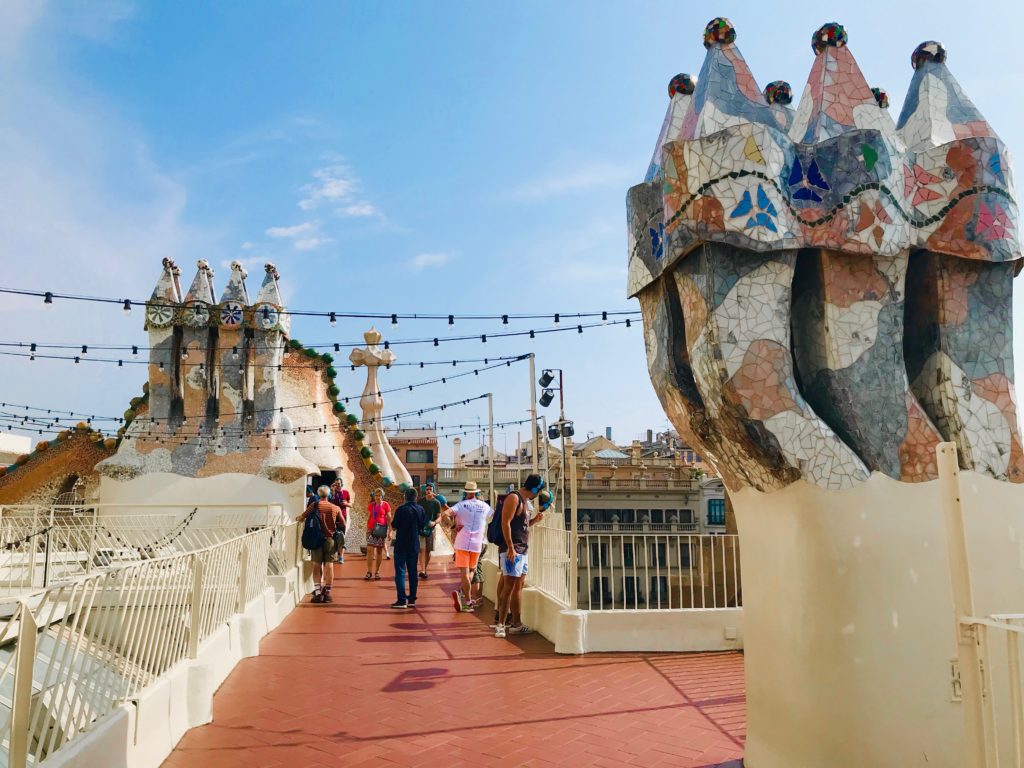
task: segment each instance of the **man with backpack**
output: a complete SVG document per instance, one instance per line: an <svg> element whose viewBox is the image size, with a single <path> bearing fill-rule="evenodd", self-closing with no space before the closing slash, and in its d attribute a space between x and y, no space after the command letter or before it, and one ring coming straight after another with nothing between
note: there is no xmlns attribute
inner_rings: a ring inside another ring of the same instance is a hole
<svg viewBox="0 0 1024 768"><path fill-rule="evenodd" d="M521 622L521 593L528 570L528 550L529 528L544 518L543 510L531 519L532 509L531 501L539 495L546 484L540 475L530 474L525 480L521 488L506 496L502 504L499 519L501 533L498 562L500 575L498 594L498 620L495 630L495 637L504 638L507 632L514 634L528 634L534 631ZM512 624L505 628L511 612Z"/></svg>
<svg viewBox="0 0 1024 768"><path fill-rule="evenodd" d="M334 537L337 545L337 552L336 557L338 563L344 564L345 542L350 522L351 495L348 490L344 489L342 480L340 476L331 484L331 491L328 498L331 503L340 508L342 521Z"/></svg>
<svg viewBox="0 0 1024 768"><path fill-rule="evenodd" d="M342 510L328 500L330 489L326 486L319 486L316 497L296 519L304 524L302 535L302 546L310 551L311 559L314 563L313 574L315 585L311 603L333 603L331 592L333 581L333 558L336 550L335 533L341 524Z"/></svg>
<svg viewBox="0 0 1024 768"><path fill-rule="evenodd" d="M461 574L461 589L451 592L455 610L459 612L472 611L473 605L471 591L471 572L476 569L485 539L488 522L494 514L494 510L486 503L477 498L480 490L474 481L468 481L464 487L466 498L451 507L451 513L455 521L457 533L454 545L455 551L455 564Z"/></svg>

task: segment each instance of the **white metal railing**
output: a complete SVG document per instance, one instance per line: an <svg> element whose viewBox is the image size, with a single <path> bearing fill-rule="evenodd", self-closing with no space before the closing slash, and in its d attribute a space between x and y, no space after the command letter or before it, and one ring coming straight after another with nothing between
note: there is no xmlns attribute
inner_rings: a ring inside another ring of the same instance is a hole
<svg viewBox="0 0 1024 768"><path fill-rule="evenodd" d="M578 607L591 610L644 609L698 609L742 607L742 597L738 536L663 532L608 532L580 531L578 538Z"/></svg>
<svg viewBox="0 0 1024 768"><path fill-rule="evenodd" d="M206 548L258 525L281 521L280 505L154 506L139 514L146 507L121 505L59 506L23 505L19 506L0 506L0 594L16 594L87 574L112 565L143 561L157 557Z"/></svg>
<svg viewBox="0 0 1024 768"><path fill-rule="evenodd" d="M570 542L571 532L563 525L561 515L556 514L531 527L529 537L529 568L527 576L527 585L540 589L566 607L573 607L571 603L573 594L571 589L572 579L570 556Z"/></svg>
<svg viewBox="0 0 1024 768"><path fill-rule="evenodd" d="M144 689L179 662L197 656L201 644L266 589L268 572L288 558L294 565L300 556L296 524L267 526L191 552L183 552L101 569L0 604L0 761L13 768L41 763L125 702L137 698Z"/></svg>
<svg viewBox="0 0 1024 768"><path fill-rule="evenodd" d="M699 524L695 522L655 523L639 523L599 522L581 521L580 526L580 533L604 531L617 532L680 532L687 533L699 531Z"/></svg>

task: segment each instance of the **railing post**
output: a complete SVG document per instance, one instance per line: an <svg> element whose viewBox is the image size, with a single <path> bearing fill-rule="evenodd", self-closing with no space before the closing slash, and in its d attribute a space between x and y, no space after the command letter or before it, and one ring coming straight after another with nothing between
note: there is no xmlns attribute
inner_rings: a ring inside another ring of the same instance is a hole
<svg viewBox="0 0 1024 768"><path fill-rule="evenodd" d="M1015 768L1022 768L1024 764L1024 701L1022 701L1020 651L1018 633L1011 631L1006 631L1008 661L1010 681L1010 693L1014 758L1011 765ZM1009 619L1008 624L1013 625L1013 621Z"/></svg>
<svg viewBox="0 0 1024 768"><path fill-rule="evenodd" d="M16 651L9 746L9 767L14 768L24 768L27 764L29 731L31 716L31 701L33 682L33 671L36 647L37 627L31 611L26 603L19 601L18 612L19 627Z"/></svg>
<svg viewBox="0 0 1024 768"><path fill-rule="evenodd" d="M248 542L243 542L240 552L239 561L239 570L238 593L236 607L236 613L242 614L245 612L247 601L248 569L249 547Z"/></svg>
<svg viewBox="0 0 1024 768"><path fill-rule="evenodd" d="M578 606L578 590L577 586L578 576L578 531L579 521L578 517L576 455L570 448L569 461L570 485L571 528L569 538L570 569L569 578L569 608L575 610Z"/></svg>
<svg viewBox="0 0 1024 768"><path fill-rule="evenodd" d="M964 520L960 494L959 471L956 445L952 442L943 442L936 447L940 500L943 512L954 612L954 627L960 663L960 671L965 709L965 730L969 765L973 768L992 768L998 765L998 748L995 731L994 711L990 688L985 681L988 671L985 661L984 632L981 626L964 624L962 619L974 616L974 605Z"/></svg>
<svg viewBox="0 0 1024 768"><path fill-rule="evenodd" d="M203 579L204 573L204 562L194 553L191 558L193 571L193 587L190 610L190 625L188 649L188 655L190 659L196 659L198 655L199 639L201 624Z"/></svg>

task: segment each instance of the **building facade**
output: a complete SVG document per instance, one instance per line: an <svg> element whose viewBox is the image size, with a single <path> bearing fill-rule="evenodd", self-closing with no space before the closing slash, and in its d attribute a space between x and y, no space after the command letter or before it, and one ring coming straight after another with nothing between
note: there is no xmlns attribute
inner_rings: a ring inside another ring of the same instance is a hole
<svg viewBox="0 0 1024 768"><path fill-rule="evenodd" d="M427 423L411 423L401 422L397 428L388 431L388 440L403 462L411 477L413 486L418 487L427 483L433 483L437 481L438 458L437 451L438 447L436 427Z"/></svg>

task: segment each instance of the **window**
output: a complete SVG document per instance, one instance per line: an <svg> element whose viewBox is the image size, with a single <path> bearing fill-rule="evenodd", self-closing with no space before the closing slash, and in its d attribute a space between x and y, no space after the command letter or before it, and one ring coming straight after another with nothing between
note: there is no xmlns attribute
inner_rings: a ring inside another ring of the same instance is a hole
<svg viewBox="0 0 1024 768"><path fill-rule="evenodd" d="M419 449L413 450L411 449L406 451L406 460L408 463L419 464L432 464L434 460L434 454L433 450L427 449Z"/></svg>
<svg viewBox="0 0 1024 768"><path fill-rule="evenodd" d="M624 577L623 599L624 606L637 606L644 602L644 595L642 589L642 583L635 576L628 576Z"/></svg>
<svg viewBox="0 0 1024 768"><path fill-rule="evenodd" d="M608 545L605 543L591 543L591 557L590 561L593 566L608 566Z"/></svg>
<svg viewBox="0 0 1024 768"><path fill-rule="evenodd" d="M634 547L633 543L623 543L623 563L625 567L633 567L635 563L634 556Z"/></svg>
<svg viewBox="0 0 1024 768"><path fill-rule="evenodd" d="M591 600L592 604L596 604L602 608L606 605L612 606L612 597L609 585L609 577L595 577L592 578L592 587Z"/></svg>
<svg viewBox="0 0 1024 768"><path fill-rule="evenodd" d="M663 566L667 565L666 558L666 543L652 543L650 549L650 556L649 565L654 566Z"/></svg>
<svg viewBox="0 0 1024 768"><path fill-rule="evenodd" d="M668 581L667 576L651 576L651 589L650 594L651 602L659 606L668 603Z"/></svg>
<svg viewBox="0 0 1024 768"><path fill-rule="evenodd" d="M725 525L725 500L724 499L709 499L707 503L707 525Z"/></svg>
<svg viewBox="0 0 1024 768"><path fill-rule="evenodd" d="M664 510L650 510L651 518L651 522L655 524L662 524L665 522L664 515Z"/></svg>
<svg viewBox="0 0 1024 768"><path fill-rule="evenodd" d="M689 509L681 509L679 516L680 523L687 524L692 524L694 521L694 515L693 510Z"/></svg>

